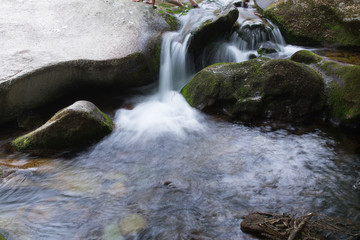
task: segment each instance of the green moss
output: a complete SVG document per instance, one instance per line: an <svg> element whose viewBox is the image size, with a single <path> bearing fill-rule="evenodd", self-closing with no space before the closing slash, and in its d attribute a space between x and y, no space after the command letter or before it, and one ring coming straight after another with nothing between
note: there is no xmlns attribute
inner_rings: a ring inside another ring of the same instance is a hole
<svg viewBox="0 0 360 240"><path fill-rule="evenodd" d="M310 51L306 50L302 50L298 51L291 56L290 60L301 63L309 64L314 63L320 62L322 59L320 56Z"/></svg>
<svg viewBox="0 0 360 240"><path fill-rule="evenodd" d="M150 59L147 60L148 64L145 64L143 65L150 68L151 77L154 77L158 75L160 67L161 49L161 40L159 39L152 47L150 50L148 55Z"/></svg>
<svg viewBox="0 0 360 240"><path fill-rule="evenodd" d="M359 124L360 118L360 66L345 66L335 63L327 62L326 66L321 67L326 71L326 74L330 76L334 76L336 80L333 80L329 85L329 102L330 112L331 116L343 122L351 122Z"/></svg>
<svg viewBox="0 0 360 240"><path fill-rule="evenodd" d="M351 116L349 116L350 112L351 112L350 107L348 102L344 100L344 93L343 88L339 84L335 82L331 82L329 85L329 104L331 108L331 112L332 116L337 118L340 119L345 119Z"/></svg>
<svg viewBox="0 0 360 240"><path fill-rule="evenodd" d="M171 9L167 8L165 9L167 10L159 10L158 13L163 17L170 27L170 30L173 31L177 31L179 28L179 23L177 19L174 15L171 14Z"/></svg>
<svg viewBox="0 0 360 240"><path fill-rule="evenodd" d="M194 107L193 102L193 97L190 95L188 90L189 86L187 84L181 91L181 93L189 104L190 106Z"/></svg>
<svg viewBox="0 0 360 240"><path fill-rule="evenodd" d="M359 46L360 44L360 39L358 35L354 35L354 34L351 29L348 29L348 27L346 25L337 23L339 24L330 26L330 29L334 32L334 36L335 40L337 43L341 43L342 45L357 46L355 45Z"/></svg>
<svg viewBox="0 0 360 240"><path fill-rule="evenodd" d="M102 122L105 127L108 128L109 132L112 132L113 130L114 124L110 117L104 113L99 109L97 107L97 109L101 114L104 118L106 120Z"/></svg>
<svg viewBox="0 0 360 240"><path fill-rule="evenodd" d="M19 151L21 152L26 150L27 149L31 149L31 139L33 132L31 132L27 134L19 137L12 141L11 144L14 147Z"/></svg>
<svg viewBox="0 0 360 240"><path fill-rule="evenodd" d="M0 232L0 240L6 240L6 239Z"/></svg>
<svg viewBox="0 0 360 240"><path fill-rule="evenodd" d="M282 1L278 0L267 8L264 13L264 16L276 24L280 29L287 42L293 44L309 45L332 44L347 46L359 46L360 44L359 31L358 33L359 26L356 21L343 21L348 16L352 9L358 8L353 0L339 10L339 5L340 1L336 0L328 2L311 0L287 1Z"/></svg>

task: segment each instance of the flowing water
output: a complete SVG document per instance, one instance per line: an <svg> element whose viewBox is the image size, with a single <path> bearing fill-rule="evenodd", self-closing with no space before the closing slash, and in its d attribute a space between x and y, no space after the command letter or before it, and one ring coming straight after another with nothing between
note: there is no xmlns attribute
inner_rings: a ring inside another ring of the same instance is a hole
<svg viewBox="0 0 360 240"><path fill-rule="evenodd" d="M134 97L128 100L134 107L130 109L121 108L116 111L114 118L116 127L113 133L89 149L70 159L39 159L20 154L0 154L0 164L16 171L8 172L0 184L0 232L15 240L40 239L194 239L253 239L240 231L241 217L254 211L301 213L311 211L345 218L360 223L360 194L355 183L359 177L360 161L360 141L358 136L335 131L289 126L274 128L270 123L263 126L249 126L239 123L230 123L201 113L190 107L178 92L194 73L194 67L186 52L191 26L206 18L213 8L218 6L220 2L208 2L182 18L183 24L182 32L165 34L162 49L159 92ZM213 49L204 55L212 61L242 61L255 51L256 45L270 41L282 51L273 57L286 56L300 47L288 46L279 37L277 28L268 24L263 33L256 28L252 34L257 36L257 40L252 42L235 35L224 40L221 52ZM241 15L251 15L254 10L241 8ZM239 20L244 28L250 23L240 17ZM253 22L260 21L253 15Z"/></svg>

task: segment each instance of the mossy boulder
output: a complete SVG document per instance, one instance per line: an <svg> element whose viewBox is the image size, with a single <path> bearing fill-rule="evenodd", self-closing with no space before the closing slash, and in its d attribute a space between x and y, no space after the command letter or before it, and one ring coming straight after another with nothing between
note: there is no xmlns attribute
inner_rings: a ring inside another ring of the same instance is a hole
<svg viewBox="0 0 360 240"><path fill-rule="evenodd" d="M188 48L189 52L193 54L196 59L201 53L206 46L214 41L219 38L224 37L225 34L231 32L232 29L237 20L239 15L239 11L233 6L230 6L223 9L217 10L214 14L214 18L206 20L200 27L196 29L191 32L192 36Z"/></svg>
<svg viewBox="0 0 360 240"><path fill-rule="evenodd" d="M300 50L293 54L290 58L290 60L301 63L309 64L316 63L320 62L322 59L320 56L310 51L306 50Z"/></svg>
<svg viewBox="0 0 360 240"><path fill-rule="evenodd" d="M264 13L265 17L269 19L278 25L287 42L292 44L311 45L323 45L360 46L360 3L356 0L335 0L329 1L307 0L277 0L265 9ZM268 0L255 0L258 5L263 1Z"/></svg>
<svg viewBox="0 0 360 240"><path fill-rule="evenodd" d="M96 107L93 103L86 101L78 101L73 104L57 112L52 118L39 128L27 134L17 138L11 142L11 145L19 151L30 152L37 154L45 152L51 152L55 150L59 150L72 149L100 139L111 132L113 129L113 124L110 118Z"/></svg>
<svg viewBox="0 0 360 240"><path fill-rule="evenodd" d="M212 65L204 69L195 75L191 81L183 88L182 93L190 105L206 112L215 113L224 113L238 119L246 121L261 118L267 118L288 121L302 122L312 118L314 114L322 110L325 102L324 87L324 83L322 77L314 70L305 65L288 60L279 59L277 60L271 60L263 58L249 60L241 63L228 63Z"/></svg>
<svg viewBox="0 0 360 240"><path fill-rule="evenodd" d="M321 69L328 79L328 96L329 114L330 118L334 120L339 124L343 126L350 127L360 127L360 66L351 65L347 65L329 61L326 61L318 65L318 68Z"/></svg>

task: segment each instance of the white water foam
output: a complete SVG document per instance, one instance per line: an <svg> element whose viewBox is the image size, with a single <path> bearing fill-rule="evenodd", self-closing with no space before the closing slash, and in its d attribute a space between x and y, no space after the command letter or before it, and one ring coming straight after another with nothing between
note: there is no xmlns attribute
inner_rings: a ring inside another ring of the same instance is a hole
<svg viewBox="0 0 360 240"><path fill-rule="evenodd" d="M118 131L123 138L126 131L126 141L131 142L149 140L156 138L163 135L172 135L181 138L185 138L188 132L201 131L205 128L203 123L201 122L202 116L198 111L190 106L179 92L192 77L192 67L189 63L187 52L187 45L191 35L183 31L178 32L171 32L164 34L161 53L160 75L159 84L159 92L138 102L132 110L122 109L117 111L115 119L116 126L118 126Z"/></svg>
<svg viewBox="0 0 360 240"><path fill-rule="evenodd" d="M117 126L119 126L118 131L131 133L131 136L127 136L126 141L130 141L149 140L164 135L174 135L180 138L185 138L188 132L200 131L204 129L204 125L200 120L202 119L201 115L197 110L190 107L182 95L175 91L167 91L160 99L158 95L151 96L147 100L139 103L133 110L121 109L117 112L115 121Z"/></svg>

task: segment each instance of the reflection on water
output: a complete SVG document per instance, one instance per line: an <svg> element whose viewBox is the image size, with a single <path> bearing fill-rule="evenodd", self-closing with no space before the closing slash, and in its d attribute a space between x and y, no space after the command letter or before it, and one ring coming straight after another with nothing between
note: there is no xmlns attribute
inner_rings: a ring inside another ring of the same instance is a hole
<svg viewBox="0 0 360 240"><path fill-rule="evenodd" d="M15 239L102 239L219 239L246 239L250 237L241 232L239 226L242 216L253 211L263 211L279 213L292 212L317 211L324 214L340 216L360 222L359 192L351 189L358 176L359 160L354 151L340 147L338 141L319 130L309 131L300 135L294 134L287 130L273 130L269 127L251 127L219 121L196 113L202 122L202 128L189 124L176 122L177 125L188 126L179 134L168 134L169 127L165 124L162 132L152 135L150 129L145 136L133 129L123 119L123 110L119 110L116 119L117 127L115 132L91 149L70 160L54 159L40 166L47 171L37 171L36 168L19 169L2 180L0 191L0 227ZM128 218L133 219L127 228L135 231L121 230L121 222ZM162 118L173 118L174 113ZM354 148L359 145L353 142ZM1 164L7 161L1 159Z"/></svg>

